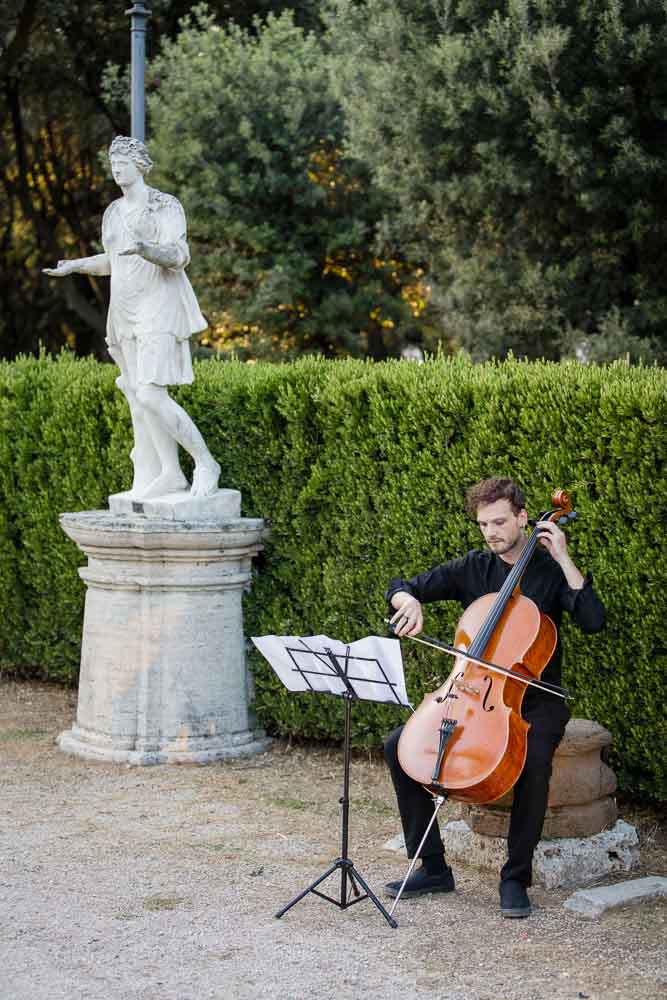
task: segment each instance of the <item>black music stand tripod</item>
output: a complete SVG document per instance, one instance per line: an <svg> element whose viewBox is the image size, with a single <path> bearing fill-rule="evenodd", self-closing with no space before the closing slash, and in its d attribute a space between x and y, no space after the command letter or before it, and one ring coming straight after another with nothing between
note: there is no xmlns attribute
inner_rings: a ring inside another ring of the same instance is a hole
<svg viewBox="0 0 667 1000"><path fill-rule="evenodd" d="M350 666L356 658L346 654L335 654L328 648L322 651L286 648L297 670L303 676L309 690L320 690L312 686L308 675L323 674L323 666L328 674L332 673L340 679L344 687L339 696L345 699L345 715L343 792L339 801L342 806L341 856L322 874L274 915L279 918L310 893L314 894L344 910L369 897L391 927L396 928L398 924L373 892L348 856L350 751L351 753L351 708L353 701L361 699L354 686L356 680L363 683L368 678L354 677L350 674ZM321 892L317 887L337 871L341 871L340 894L338 899ZM378 670L383 679L373 680L375 684L385 684L396 700L388 699L393 703L402 704L379 661ZM310 666L303 666L304 656L311 660ZM355 898L350 898L350 887Z"/></svg>

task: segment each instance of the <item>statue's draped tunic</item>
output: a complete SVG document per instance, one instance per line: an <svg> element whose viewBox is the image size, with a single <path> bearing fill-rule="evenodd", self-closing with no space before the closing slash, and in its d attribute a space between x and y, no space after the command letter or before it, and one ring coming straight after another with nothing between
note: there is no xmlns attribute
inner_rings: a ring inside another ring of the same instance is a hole
<svg viewBox="0 0 667 1000"><path fill-rule="evenodd" d="M182 207L176 198L150 188L147 207L125 217L121 208L122 198L112 202L104 214L102 226L102 244L110 262L111 282L110 304L107 321L107 341L112 358L122 353L127 368L138 384L168 385L192 383L193 377L189 343L190 335L206 328L207 324L199 309L195 295L184 270L190 259L186 236L186 221ZM138 241L147 244L147 253L157 264L137 254L123 256L118 254Z"/></svg>

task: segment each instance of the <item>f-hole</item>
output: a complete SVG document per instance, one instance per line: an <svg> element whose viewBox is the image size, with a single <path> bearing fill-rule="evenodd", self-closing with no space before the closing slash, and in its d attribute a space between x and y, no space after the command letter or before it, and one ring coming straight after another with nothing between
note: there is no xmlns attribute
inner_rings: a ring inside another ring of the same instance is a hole
<svg viewBox="0 0 667 1000"><path fill-rule="evenodd" d="M439 696L435 698L435 703L442 703L448 699L452 699L456 700L459 696L453 692L452 687L450 687L449 691L443 696ZM461 671L455 676L454 681L455 682L459 680L465 676L465 670Z"/></svg>
<svg viewBox="0 0 667 1000"><path fill-rule="evenodd" d="M484 711L490 712L494 710L495 706L493 705L487 705L487 701L489 697L491 690L493 682L491 677L487 675L484 679L487 684L487 688L484 697L482 705Z"/></svg>

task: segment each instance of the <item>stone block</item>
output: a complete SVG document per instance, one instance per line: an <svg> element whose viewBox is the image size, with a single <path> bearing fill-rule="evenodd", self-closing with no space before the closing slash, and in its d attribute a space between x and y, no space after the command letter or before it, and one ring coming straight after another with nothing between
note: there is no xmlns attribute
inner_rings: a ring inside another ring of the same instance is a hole
<svg viewBox="0 0 667 1000"><path fill-rule="evenodd" d="M163 497L157 497L147 500L139 500L129 491L109 496L109 509L112 514L123 515L139 515L166 520L188 522L209 522L214 523L231 518L239 518L241 510L241 491L230 489L219 489L209 497L193 498L188 490L172 493Z"/></svg>
<svg viewBox="0 0 667 1000"><path fill-rule="evenodd" d="M590 919L597 919L609 910L650 902L660 899L667 899L667 878L654 876L650 876L625 882L577 891L563 903L564 907L581 916Z"/></svg>
<svg viewBox="0 0 667 1000"><path fill-rule="evenodd" d="M580 805L600 799L615 793L617 783L614 773L602 759L601 754L612 742L612 736L605 728L590 720L573 718L567 725L564 737L556 751L549 793L549 806Z"/></svg>

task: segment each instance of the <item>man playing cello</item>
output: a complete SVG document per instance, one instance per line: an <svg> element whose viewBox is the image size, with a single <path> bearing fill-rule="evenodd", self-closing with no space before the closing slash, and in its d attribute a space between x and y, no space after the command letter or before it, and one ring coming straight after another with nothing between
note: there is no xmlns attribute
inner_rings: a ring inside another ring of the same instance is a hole
<svg viewBox="0 0 667 1000"><path fill-rule="evenodd" d="M422 604L438 600L456 600L465 608L484 595L499 592L526 545L528 520L523 492L515 482L506 478L489 478L474 485L466 493L466 511L476 519L488 549L472 551L409 580L392 579L385 595L394 612L391 622L398 637L419 635L423 626ZM500 873L500 906L503 917L520 918L530 916L531 909L527 889L531 884L533 855L540 838L546 811L553 756L571 714L564 700L529 686L523 695L522 716L529 724L525 765L515 785L508 840L508 858ZM554 522L539 522L539 543L521 579L521 592L559 627L565 609L585 633L597 633L605 627L605 610L588 577L582 575L568 553L566 535ZM385 754L396 793L408 856L413 859L433 814L433 797L423 786L404 772L398 760L398 743L403 727L399 727L385 740ZM420 853L421 865L407 881L402 896L413 897L429 893L454 891L454 878L445 858L437 821L433 823ZM559 641L541 676L544 681L560 685L561 647ZM399 892L401 881L387 884L387 893L394 898Z"/></svg>

